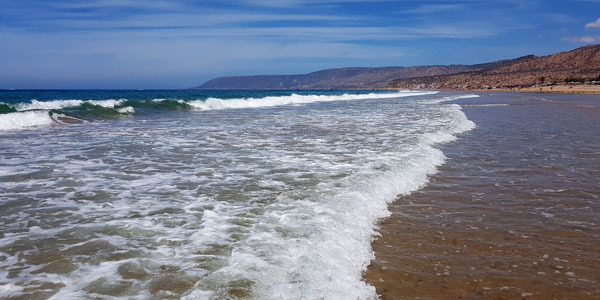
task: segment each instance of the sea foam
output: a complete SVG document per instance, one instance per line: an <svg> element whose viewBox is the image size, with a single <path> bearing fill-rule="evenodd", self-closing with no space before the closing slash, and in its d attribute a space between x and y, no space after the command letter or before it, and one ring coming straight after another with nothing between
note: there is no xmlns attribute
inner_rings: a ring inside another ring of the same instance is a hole
<svg viewBox="0 0 600 300"><path fill-rule="evenodd" d="M16 130L37 127L41 127L53 124L71 123L75 122L80 124L80 119L51 111L60 110L66 108L78 107L87 103L88 104L98 106L105 108L114 108L124 103L126 99L112 100L114 99L102 100L63 100L39 101L34 99L29 102L23 102L14 104L2 103L16 109L17 112L5 114L0 114L0 131ZM120 114L132 114L136 111L132 107L128 106L117 109Z"/></svg>
<svg viewBox="0 0 600 300"><path fill-rule="evenodd" d="M424 91L397 91L399 92L356 94L330 95L302 95L294 94L287 96L272 96L260 98L239 98L231 99L209 98L205 100L171 100L162 98L153 99L148 101L156 104L155 109L161 109L160 105L170 101L174 101L189 108L202 111L211 110L254 108L264 108L278 106L308 104L307 103L375 99L394 98L435 94L438 92ZM29 102L24 102L13 104L3 103L24 114L8 115L0 115L0 130L15 130L52 124L53 120L49 111L80 107L85 104L114 109L120 114L129 115L136 113L134 107L135 101L131 102L126 99L86 100L73 99L65 100L39 101L34 99ZM67 118L72 118L66 115Z"/></svg>
<svg viewBox="0 0 600 300"><path fill-rule="evenodd" d="M61 100L43 101L39 101L34 99L29 103L20 103L15 106L18 111L39 110L53 110L65 108L70 107L75 107L80 106L85 103L100 106L106 108L113 108L123 103L126 99L113 100L115 99L101 100Z"/></svg>
<svg viewBox="0 0 600 300"><path fill-rule="evenodd" d="M256 109L238 117L244 122L227 122L222 115L235 115L233 111L210 114L167 114L153 117L156 122L102 122L83 128L75 126L52 132L55 142L50 145L28 139L11 162L6 183L0 182L8 197L16 197L26 191L26 197L34 200L12 215L0 243L6 253L0 267L7 269L25 266L15 277L0 272L0 281L10 286L0 291L0 297L23 296L26 290L35 290L39 283L51 282L57 287L50 299L83 299L93 297L108 297L118 299L180 298L185 299L225 299L234 295L246 295L248 299L377 299L375 289L364 281L362 275L374 256L371 246L377 221L389 214L389 203L424 186L446 158L436 145L456 139L457 134L475 128L457 104L443 103L462 96L430 96L399 100L387 94L374 101L358 101L347 106L325 103L316 106L307 113L305 107L292 107L265 114ZM73 270L61 275L38 270L52 263L40 263L36 257L46 255L34 245L48 243L71 262ZM284 105L337 101L326 97L285 98ZM38 223L24 232L20 226L31 220ZM346 97L369 100L367 95ZM238 99L241 104L257 102ZM131 271L141 275L131 278Z"/></svg>
<svg viewBox="0 0 600 300"><path fill-rule="evenodd" d="M375 233L375 223L380 219L390 215L387 205L399 195L406 195L424 186L430 177L445 160L444 154L433 146L438 143L448 142L456 139L456 134L471 130L476 125L467 119L458 105L444 105L443 110L450 125L436 131L420 136L417 143L405 150L387 154L378 159L370 158L353 175L341 180L320 183L314 192L299 200L293 200L293 194L281 194L278 202L268 207L259 225L267 230L257 230L232 253L229 266L209 275L257 280L258 299L377 299L375 289L363 281L362 274L374 257L370 243ZM256 254L265 251L274 251L266 256ZM286 229L286 235L281 236L280 229ZM386 171L382 171L380 166L385 166Z"/></svg>
<svg viewBox="0 0 600 300"><path fill-rule="evenodd" d="M5 114L0 114L0 131L15 130L49 125L55 123L54 119L52 119L47 111L28 111L26 112L17 112Z"/></svg>
<svg viewBox="0 0 600 300"><path fill-rule="evenodd" d="M429 95L438 93L431 91L398 91L400 92L388 93L349 94L337 95L303 95L293 94L289 96L275 96L260 98L242 98L228 99L210 98L203 100L190 101L189 104L196 109L201 110L215 110L230 109L253 108L306 104L311 103L320 102L343 101L373 99L396 98L414 96Z"/></svg>

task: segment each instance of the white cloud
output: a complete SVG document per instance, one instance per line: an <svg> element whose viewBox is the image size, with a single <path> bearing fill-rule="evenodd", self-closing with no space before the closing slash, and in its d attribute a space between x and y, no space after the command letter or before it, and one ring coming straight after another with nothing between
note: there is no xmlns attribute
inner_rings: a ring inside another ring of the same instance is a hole
<svg viewBox="0 0 600 300"><path fill-rule="evenodd" d="M593 28L600 28L600 18L598 18L595 22L591 22L586 24L585 27L586 29Z"/></svg>
<svg viewBox="0 0 600 300"><path fill-rule="evenodd" d="M595 43L600 43L600 36L584 36L580 37L570 37L563 39L565 40L573 42L582 43L592 44Z"/></svg>

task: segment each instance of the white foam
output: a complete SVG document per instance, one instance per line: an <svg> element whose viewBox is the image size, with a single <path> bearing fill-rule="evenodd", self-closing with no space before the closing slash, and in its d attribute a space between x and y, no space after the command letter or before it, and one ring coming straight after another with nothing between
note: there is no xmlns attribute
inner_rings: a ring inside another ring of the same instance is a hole
<svg viewBox="0 0 600 300"><path fill-rule="evenodd" d="M496 104L469 104L461 105L464 107L499 107L510 106L510 104L503 104L500 103Z"/></svg>
<svg viewBox="0 0 600 300"><path fill-rule="evenodd" d="M189 104L194 108L200 110L215 110L230 109L253 108L269 107L289 105L307 104L317 102L345 101L352 100L378 99L393 98L427 95L435 94L438 92L406 91L398 91L400 92L388 93L349 94L337 95L303 95L293 94L289 96L272 96L261 98L244 98L228 99L210 98L203 100L190 101Z"/></svg>
<svg viewBox="0 0 600 300"><path fill-rule="evenodd" d="M9 284L4 284L0 285L0 294L8 295L15 294L18 292L20 292L24 289L23 288L14 284L13 284L7 283Z"/></svg>
<svg viewBox="0 0 600 300"><path fill-rule="evenodd" d="M475 125L465 117L458 105L451 104L442 106L440 112L446 115L442 123L449 124L420 137L419 142L406 150L379 156L380 158L366 157L367 163L356 162L360 167L353 175L341 180L320 183L314 192L306 195L298 200L294 200L295 192L281 194L274 204L267 206L259 224L247 240L235 248L229 260L229 265L203 279L207 281L215 280L232 281L244 279L254 282L255 299L377 299L374 287L363 281L362 274L374 257L370 243L375 233L375 224L380 218L390 215L386 205L400 195L406 195L424 186L428 178L445 159L441 151L432 147L437 143L454 140L456 134L472 129ZM221 219L225 216L216 216L213 211L209 220ZM385 164L387 171L381 171L377 166Z"/></svg>
<svg viewBox="0 0 600 300"><path fill-rule="evenodd" d="M113 100L115 99L101 100L63 100L43 101L39 101L34 99L29 103L21 103L17 104L15 108L19 111L38 110L47 110L60 109L70 107L76 107L86 103L103 107L108 108L112 108L123 103L126 99Z"/></svg>
<svg viewBox="0 0 600 300"><path fill-rule="evenodd" d="M552 213L546 212L542 212L540 213L543 217L548 218L553 218L554 216L554 214Z"/></svg>
<svg viewBox="0 0 600 300"><path fill-rule="evenodd" d="M180 114L172 114L173 126L147 126L142 133L136 126L102 123L94 126L93 142L65 133L60 143L53 144L52 159L44 156L44 144L35 144L12 162L11 174L27 173L28 165L53 169L53 176L65 180L47 180L41 192L34 188L35 180L19 182L22 186L33 184L25 196L39 199L44 208L75 205L58 228L46 229L31 228L30 232L16 231L14 238L7 233L0 241L0 245L22 238L35 240L67 230L71 236L83 238L78 244L63 244L56 247L64 252L93 240L106 242L125 254L125 250L142 251L139 255L115 261L101 261L105 258L92 252L77 258L77 269L69 274L35 274L33 268L22 271L12 282L26 285L32 280L60 282L65 285L51 299L91 298L85 287L95 280L121 281L117 268L124 263L155 265L147 278L130 281L141 290L115 297L119 299L147 299L161 295L150 295L149 281L162 278L162 268L176 267L182 275L194 277L195 286L182 295L186 299L216 299L228 297L227 289L245 282L252 299L377 299L375 288L364 282L362 274L374 256L370 243L375 233L375 224L381 218L389 215L388 203L425 185L445 157L434 145L454 140L458 134L476 126L462 113L460 105L440 103L440 97L419 97L396 103L392 100L356 102L341 109L324 106L296 119L297 111L286 110L258 118L254 115L248 116L247 122L205 121L212 115L185 116L185 128L190 128L190 135L178 137ZM130 136L139 137L139 144L130 152L110 151L101 154L109 159L70 159L83 153L82 146L99 145L109 142L118 146L131 140ZM76 191L65 192L64 198L49 198L45 193L77 185ZM13 224L19 224L41 215L23 212ZM174 159L169 153L191 154L194 161ZM181 208L182 212L156 213L164 208ZM109 200L97 200L100 191L110 195ZM17 259L1 262L11 267L17 263ZM327 96L326 101L339 101L339 96ZM230 194L247 198L229 199ZM203 261L214 267L204 269ZM12 186L0 182L1 188Z"/></svg>
<svg viewBox="0 0 600 300"><path fill-rule="evenodd" d="M466 94L464 95L456 95L443 97L438 99L434 99L434 101L441 102L447 102L461 99L478 98L481 96L474 94Z"/></svg>
<svg viewBox="0 0 600 300"><path fill-rule="evenodd" d="M134 108L130 106L126 106L128 107L119 108L118 111L119 113L126 114L134 114L135 112Z"/></svg>
<svg viewBox="0 0 600 300"><path fill-rule="evenodd" d="M91 104L107 108L113 108L118 105L121 105L124 101L125 103L126 99L120 99L118 100L110 99L108 100L92 100L84 101Z"/></svg>
<svg viewBox="0 0 600 300"><path fill-rule="evenodd" d="M439 150L423 145L405 156L408 160L394 164L392 170L379 174L375 172L366 172L340 182L322 185L316 198L290 202L285 214L280 213L281 203L269 209L263 225L275 228L287 228L291 237L285 238L274 232L263 232L253 235L246 244L240 247L232 255L232 268L222 269L218 276L229 273L235 274L235 268L240 268L246 272L246 276L265 284L258 299L316 299L322 297L326 299L376 299L374 288L362 280L362 273L374 257L370 245L371 237L375 234L374 225L377 220L388 215L387 203L393 201L397 195L407 194L422 187L427 181L428 176L436 171L436 166L444 162L444 156ZM278 249L269 257L259 257L255 255L257 249Z"/></svg>
<svg viewBox="0 0 600 300"><path fill-rule="evenodd" d="M29 103L20 103L12 105L18 112L4 114L0 114L0 131L15 130L35 127L46 126L55 123L64 123L59 120L60 117L80 121L79 119L55 113L52 117L49 110L53 110L71 107L76 107L86 103L99 106L106 108L113 108L125 102L127 99L112 100L114 99L102 100L65 100L39 101L34 99ZM136 111L130 106L117 109L121 114L132 114Z"/></svg>
<svg viewBox="0 0 600 300"><path fill-rule="evenodd" d="M15 130L49 125L55 122L50 116L47 111L29 111L25 112L17 112L5 114L0 114L0 131Z"/></svg>

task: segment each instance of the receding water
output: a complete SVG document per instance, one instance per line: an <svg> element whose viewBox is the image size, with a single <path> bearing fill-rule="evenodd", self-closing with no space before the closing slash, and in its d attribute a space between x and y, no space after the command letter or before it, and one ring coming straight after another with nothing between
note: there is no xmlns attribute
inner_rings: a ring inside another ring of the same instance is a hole
<svg viewBox="0 0 600 300"><path fill-rule="evenodd" d="M441 149L448 158L426 187L412 194L400 197L390 208L392 215L381 223L381 237L373 243L376 256L366 276L384 299L600 299L600 95L482 94L480 98L459 100L467 117L477 124L477 128L461 136L459 141L445 145Z"/></svg>

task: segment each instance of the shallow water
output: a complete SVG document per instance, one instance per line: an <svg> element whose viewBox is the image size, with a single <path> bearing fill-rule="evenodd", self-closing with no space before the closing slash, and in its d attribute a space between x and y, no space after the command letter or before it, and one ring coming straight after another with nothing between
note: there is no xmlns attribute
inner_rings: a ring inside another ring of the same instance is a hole
<svg viewBox="0 0 600 300"><path fill-rule="evenodd" d="M459 141L441 147L448 160L431 179L426 187L410 195L403 196L390 206L392 216L379 223L381 236L373 244L376 257L365 276L376 288L382 299L600 299L600 96L512 94L482 94L480 98L459 100L467 117L477 124L477 128L461 136Z"/></svg>
<svg viewBox="0 0 600 300"><path fill-rule="evenodd" d="M465 95L423 93L295 95L255 95L246 99L191 98L155 99L135 98L135 92L125 93L133 99L121 99L116 91L107 92L117 101L92 92L80 100L71 98L72 94L50 96L38 101L7 101L0 141L0 297L4 299L228 299L323 299L376 298L375 289L363 280L362 274L373 257L370 244L377 220L388 215L387 204L398 196L421 188L446 158L435 146L473 128L458 105L445 102ZM38 117L48 122L35 123Z"/></svg>

